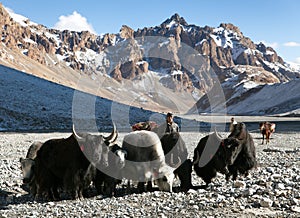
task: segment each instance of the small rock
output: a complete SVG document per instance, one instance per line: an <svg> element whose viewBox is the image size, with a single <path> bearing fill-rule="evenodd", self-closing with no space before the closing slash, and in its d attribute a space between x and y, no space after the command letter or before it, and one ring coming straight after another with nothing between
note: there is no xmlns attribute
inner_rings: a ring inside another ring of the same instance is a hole
<svg viewBox="0 0 300 218"><path fill-rule="evenodd" d="M191 205L195 204L195 201L194 200L190 200L189 203Z"/></svg>
<svg viewBox="0 0 300 218"><path fill-rule="evenodd" d="M250 189L246 189L243 193L243 196L247 196L245 197L250 196L251 196L257 191L255 189L249 188Z"/></svg>
<svg viewBox="0 0 300 218"><path fill-rule="evenodd" d="M267 166L266 171L270 173L274 173L275 171L273 167L268 167Z"/></svg>
<svg viewBox="0 0 300 218"><path fill-rule="evenodd" d="M199 210L199 206L197 205L193 205L193 209L198 210Z"/></svg>
<svg viewBox="0 0 300 218"><path fill-rule="evenodd" d="M298 206L292 206L291 209L291 211L295 212L300 213L300 207Z"/></svg>
<svg viewBox="0 0 300 218"><path fill-rule="evenodd" d="M234 186L236 188L245 188L246 187L246 183L242 181L235 181Z"/></svg>
<svg viewBox="0 0 300 218"><path fill-rule="evenodd" d="M292 204L297 205L299 205L300 204L300 200L296 199L297 198L292 198L291 200Z"/></svg>
<svg viewBox="0 0 300 218"><path fill-rule="evenodd" d="M191 193L189 194L194 193L194 194L197 193L197 191L193 189L189 189L187 193ZM199 190L198 191L199 193Z"/></svg>
<svg viewBox="0 0 300 218"><path fill-rule="evenodd" d="M163 218L167 218L167 216L163 214L159 214L159 217Z"/></svg>
<svg viewBox="0 0 300 218"><path fill-rule="evenodd" d="M272 179L278 179L282 178L282 175L278 174L274 174L270 177L272 177Z"/></svg>
<svg viewBox="0 0 300 218"><path fill-rule="evenodd" d="M287 192L283 190L280 190L276 189L275 191L275 195L278 197L286 197L287 196Z"/></svg>
<svg viewBox="0 0 300 218"><path fill-rule="evenodd" d="M218 194L217 197L217 202L221 202L225 200L227 198L225 196Z"/></svg>
<svg viewBox="0 0 300 218"><path fill-rule="evenodd" d="M48 205L51 206L55 206L55 203L53 202L48 202Z"/></svg>
<svg viewBox="0 0 300 218"><path fill-rule="evenodd" d="M273 203L273 201L272 200L267 198L263 198L262 200L261 198L260 205L263 207L271 207Z"/></svg>
<svg viewBox="0 0 300 218"><path fill-rule="evenodd" d="M284 190L285 189L285 185L282 183L278 183L276 186L277 189Z"/></svg>

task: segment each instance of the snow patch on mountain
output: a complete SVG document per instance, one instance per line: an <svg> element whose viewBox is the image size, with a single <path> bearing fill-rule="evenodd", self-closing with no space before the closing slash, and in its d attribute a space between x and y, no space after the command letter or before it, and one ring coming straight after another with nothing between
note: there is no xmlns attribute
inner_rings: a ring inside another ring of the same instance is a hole
<svg viewBox="0 0 300 218"><path fill-rule="evenodd" d="M227 107L228 114L240 114L257 115L276 114L280 114L290 112L288 113L299 111L299 109L292 109L295 108L300 108L300 80L294 80L289 82L278 84L269 85L265 85L261 90L236 104Z"/></svg>
<svg viewBox="0 0 300 218"><path fill-rule="evenodd" d="M293 71L297 71L300 72L300 64L298 63L290 62L286 62L287 67L293 70Z"/></svg>
<svg viewBox="0 0 300 218"><path fill-rule="evenodd" d="M21 26L25 27L27 26L38 25L38 24L31 21L26 17L23 16L19 14L14 13L13 10L12 10L9 8L3 6L7 11L9 14L13 19L15 21L21 25Z"/></svg>

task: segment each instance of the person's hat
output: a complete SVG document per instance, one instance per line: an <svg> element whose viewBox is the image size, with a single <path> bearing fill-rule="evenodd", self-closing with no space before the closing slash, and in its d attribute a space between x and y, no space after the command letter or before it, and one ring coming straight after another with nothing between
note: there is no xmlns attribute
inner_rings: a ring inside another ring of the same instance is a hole
<svg viewBox="0 0 300 218"><path fill-rule="evenodd" d="M167 117L172 117L174 115L172 113L168 112L167 115Z"/></svg>

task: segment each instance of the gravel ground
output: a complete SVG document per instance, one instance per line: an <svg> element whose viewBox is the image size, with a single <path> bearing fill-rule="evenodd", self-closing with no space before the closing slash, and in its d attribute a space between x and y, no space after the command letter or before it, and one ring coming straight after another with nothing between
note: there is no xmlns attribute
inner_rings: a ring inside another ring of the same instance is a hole
<svg viewBox="0 0 300 218"><path fill-rule="evenodd" d="M125 194L119 197L104 198L100 195L93 195L83 200L64 200L56 202L37 202L21 188L22 181L19 161L19 157L25 157L27 150L33 141L44 141L51 138L68 137L71 133L0 133L0 217L300 217L300 137L299 132L278 133L274 132L269 145L261 145L261 135L257 133L251 133L255 141L259 168L252 170L248 178L240 178L235 182L226 182L224 176L219 173L211 185L206 189L191 190L187 193L170 193L157 191L140 194ZM191 157L194 149L198 142L207 133L185 132L181 134L186 143ZM199 186L204 184L202 180L193 173L193 185ZM122 140L125 133L121 133L118 140ZM119 186L120 193L124 190L124 186ZM221 133L224 137L228 133Z"/></svg>

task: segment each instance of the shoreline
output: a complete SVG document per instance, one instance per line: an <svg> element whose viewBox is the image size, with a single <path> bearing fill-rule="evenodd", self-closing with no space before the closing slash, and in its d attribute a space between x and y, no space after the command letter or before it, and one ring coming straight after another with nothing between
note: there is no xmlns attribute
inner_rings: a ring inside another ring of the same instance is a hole
<svg viewBox="0 0 300 218"><path fill-rule="evenodd" d="M201 114L199 115L176 115L175 113L175 117L176 116L187 119L211 123L230 123L231 116L232 117L234 117L237 122L258 122L267 121L271 122L288 121L296 121L300 122L300 117L290 117L270 116L250 116L244 115L246 116L238 115L216 115L218 114L206 115Z"/></svg>

